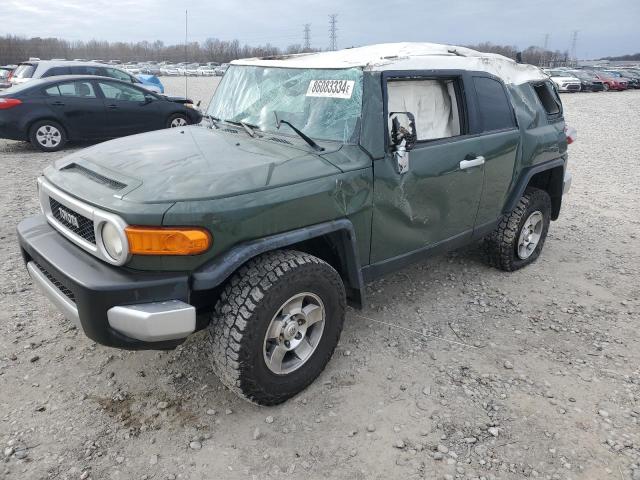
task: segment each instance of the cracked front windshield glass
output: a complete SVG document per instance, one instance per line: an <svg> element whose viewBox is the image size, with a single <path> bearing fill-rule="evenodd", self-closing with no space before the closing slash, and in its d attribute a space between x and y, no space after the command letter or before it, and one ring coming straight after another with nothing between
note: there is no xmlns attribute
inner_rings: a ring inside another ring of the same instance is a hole
<svg viewBox="0 0 640 480"><path fill-rule="evenodd" d="M243 122L264 131L277 132L275 111L280 119L286 120L312 138L350 143L357 142L360 122L362 102L362 71L358 69L300 69L240 66L231 66L224 75L208 110L208 115L230 122ZM287 131L288 127L282 126L280 133L295 134Z"/></svg>

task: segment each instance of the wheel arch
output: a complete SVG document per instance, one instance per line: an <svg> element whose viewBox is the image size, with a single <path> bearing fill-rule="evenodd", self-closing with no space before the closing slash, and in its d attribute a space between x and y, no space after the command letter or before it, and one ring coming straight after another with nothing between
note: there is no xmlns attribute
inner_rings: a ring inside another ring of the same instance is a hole
<svg viewBox="0 0 640 480"><path fill-rule="evenodd" d="M364 301L364 284L359 259L354 226L348 219L339 219L243 243L237 245L196 270L192 275L192 287L195 292L218 290L234 272L251 259L273 250L286 249L297 250L316 256L331 265L340 275L343 281L349 302L353 307L362 308Z"/></svg>
<svg viewBox="0 0 640 480"><path fill-rule="evenodd" d="M30 139L32 127L37 123L43 121L51 121L61 126L68 141L71 138L69 134L69 129L58 119L52 116L48 115L43 115L27 122L25 129L28 138Z"/></svg>
<svg viewBox="0 0 640 480"><path fill-rule="evenodd" d="M550 195L552 205L551 214L551 219L556 220L559 216L562 202L564 173L566 163L565 158L557 158L557 159L527 168L521 173L520 178L508 199L503 210L503 215L513 210L528 187L534 187L545 191Z"/></svg>

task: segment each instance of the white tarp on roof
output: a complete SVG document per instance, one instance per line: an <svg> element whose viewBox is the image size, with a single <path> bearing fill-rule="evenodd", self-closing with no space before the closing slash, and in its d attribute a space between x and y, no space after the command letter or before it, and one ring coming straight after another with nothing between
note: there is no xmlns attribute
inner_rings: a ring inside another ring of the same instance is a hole
<svg viewBox="0 0 640 480"><path fill-rule="evenodd" d="M233 65L246 65L287 68L311 68L324 69L357 67L369 70L396 70L455 69L484 71L500 77L505 83L520 84L528 81L547 79L546 75L538 68L531 65L519 64L508 58L498 54L484 53L463 47L430 43L388 43L335 51L281 56L277 57L243 59L232 61Z"/></svg>

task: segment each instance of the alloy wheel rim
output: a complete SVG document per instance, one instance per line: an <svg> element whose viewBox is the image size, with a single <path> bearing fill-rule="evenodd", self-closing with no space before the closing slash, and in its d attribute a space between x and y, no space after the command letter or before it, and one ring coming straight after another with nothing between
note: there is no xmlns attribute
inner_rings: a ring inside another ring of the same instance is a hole
<svg viewBox="0 0 640 480"><path fill-rule="evenodd" d="M281 306L272 319L267 329L263 344L263 358L270 371L278 375L283 375L291 373L302 367L314 353L321 340L325 325L326 314L324 305L320 297L312 293L306 292L294 295Z"/></svg>
<svg viewBox="0 0 640 480"><path fill-rule="evenodd" d="M544 220L543 214L539 211L534 211L527 219L524 223L519 236L517 253L520 259L524 260L528 258L533 254L541 239Z"/></svg>
<svg viewBox="0 0 640 480"><path fill-rule="evenodd" d="M180 117L176 118L171 121L170 127L173 128L184 126L188 123L186 121L184 118Z"/></svg>
<svg viewBox="0 0 640 480"><path fill-rule="evenodd" d="M47 148L53 148L60 144L62 138L61 133L56 127L49 125L42 125L36 132L36 138L39 144Z"/></svg>

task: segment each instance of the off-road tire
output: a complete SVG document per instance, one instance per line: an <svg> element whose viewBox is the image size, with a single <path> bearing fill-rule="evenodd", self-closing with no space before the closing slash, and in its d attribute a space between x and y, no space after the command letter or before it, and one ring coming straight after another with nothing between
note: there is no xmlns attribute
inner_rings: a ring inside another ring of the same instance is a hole
<svg viewBox="0 0 640 480"><path fill-rule="evenodd" d="M63 149L68 141L65 129L58 122L51 120L42 120L34 123L29 129L29 142L36 148L45 152L54 152ZM47 146L38 141L38 131L42 128L46 128L48 127L59 131L58 142L55 146Z"/></svg>
<svg viewBox="0 0 640 480"><path fill-rule="evenodd" d="M533 262L538 258L545 242L550 222L551 210L551 201L547 192L536 188L527 188L525 192L514 209L503 217L496 228L484 241L485 250L489 263L495 267L507 271L515 271ZM532 213L537 211L541 212L543 216L543 225L540 239L535 249L527 259L520 258L518 254L518 243L520 234L525 222Z"/></svg>
<svg viewBox="0 0 640 480"><path fill-rule="evenodd" d="M338 342L343 325L346 306L346 297L343 283L338 272L322 260L306 253L290 250L279 250L264 254L248 262L237 271L226 285L215 307L209 327L209 339L214 372L226 386L239 395L254 403L262 405L275 405L283 402L300 392L313 382L326 366ZM286 300L301 292L310 292L321 298L326 314L324 329L315 351L300 368L288 374L278 375L272 372L266 364L263 354L265 334L275 314Z"/></svg>

